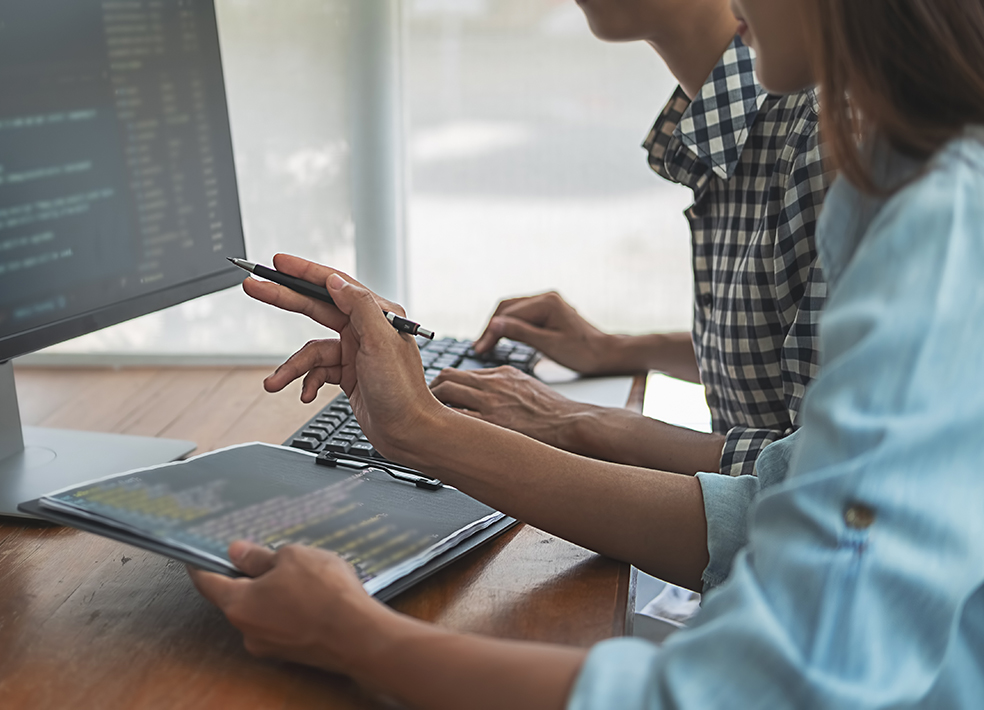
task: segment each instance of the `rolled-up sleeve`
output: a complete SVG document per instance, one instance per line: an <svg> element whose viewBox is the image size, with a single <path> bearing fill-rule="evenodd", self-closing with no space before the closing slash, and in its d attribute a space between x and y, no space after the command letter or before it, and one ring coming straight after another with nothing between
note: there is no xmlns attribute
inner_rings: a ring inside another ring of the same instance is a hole
<svg viewBox="0 0 984 710"><path fill-rule="evenodd" d="M617 639L596 645L587 658L572 693L568 710L593 710L623 708L645 708L650 705L654 687L655 677L652 672L660 648L653 644L639 639Z"/></svg>
<svg viewBox="0 0 984 710"><path fill-rule="evenodd" d="M709 563L702 576L704 593L724 582L730 574L735 557L746 544L748 537L748 513L755 498L761 491L785 480L798 434L794 433L764 448L758 458L755 471L757 475L749 475L734 477L711 473L697 473L701 487L707 524Z"/></svg>
<svg viewBox="0 0 984 710"><path fill-rule="evenodd" d="M709 563L702 575L703 589L705 593L723 582L729 575L735 557L747 541L747 512L760 488L760 483L755 476L730 477L711 473L697 473L701 487L707 524L707 540Z"/></svg>

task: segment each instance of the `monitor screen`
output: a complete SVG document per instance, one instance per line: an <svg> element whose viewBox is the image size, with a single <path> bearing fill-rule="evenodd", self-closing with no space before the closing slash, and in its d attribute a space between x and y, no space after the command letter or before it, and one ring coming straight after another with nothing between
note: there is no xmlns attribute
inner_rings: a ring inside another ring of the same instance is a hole
<svg viewBox="0 0 984 710"><path fill-rule="evenodd" d="M213 0L4 0L0 5L0 363L1 361L241 282L243 275L224 258L245 254Z"/></svg>

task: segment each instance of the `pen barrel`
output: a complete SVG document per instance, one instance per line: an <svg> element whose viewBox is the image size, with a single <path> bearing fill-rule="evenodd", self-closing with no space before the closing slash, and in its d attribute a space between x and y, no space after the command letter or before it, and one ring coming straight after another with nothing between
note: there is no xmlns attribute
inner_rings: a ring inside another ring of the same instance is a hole
<svg viewBox="0 0 984 710"><path fill-rule="evenodd" d="M270 268L257 264L249 264L245 262L233 261L238 265L251 271L254 275L285 287L307 297L322 301L331 305L336 305L326 288ZM434 332L422 328L418 323L384 310L384 315L396 330L415 336L419 334L423 337L430 339L434 338Z"/></svg>
<svg viewBox="0 0 984 710"><path fill-rule="evenodd" d="M256 275L290 289L302 295L334 305L334 302L326 288L257 264L253 272Z"/></svg>

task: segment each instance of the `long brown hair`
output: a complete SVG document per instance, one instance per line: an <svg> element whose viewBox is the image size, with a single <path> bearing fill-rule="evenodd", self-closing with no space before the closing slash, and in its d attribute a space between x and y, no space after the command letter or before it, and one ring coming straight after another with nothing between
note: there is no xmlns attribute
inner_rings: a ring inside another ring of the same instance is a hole
<svg viewBox="0 0 984 710"><path fill-rule="evenodd" d="M819 31L810 32L816 39L813 56L822 102L821 129L826 149L838 169L859 188L878 193L869 172L860 141L878 134L896 149L912 157L926 159L970 124L984 124L984 0L811 0L813 18Z"/></svg>

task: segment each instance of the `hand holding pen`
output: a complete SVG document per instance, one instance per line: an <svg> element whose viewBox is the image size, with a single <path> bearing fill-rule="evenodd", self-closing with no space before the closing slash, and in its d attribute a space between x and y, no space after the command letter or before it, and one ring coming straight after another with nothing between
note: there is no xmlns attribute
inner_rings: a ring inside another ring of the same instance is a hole
<svg viewBox="0 0 984 710"><path fill-rule="evenodd" d="M393 323L382 315L385 310L403 315L402 307L374 294L349 276L333 268L279 253L273 260L277 271L313 284L324 283L335 305L330 306L322 300L301 295L289 288L260 279L245 279L243 289L250 297L286 311L299 313L338 333L338 337L312 340L303 345L262 382L267 392L280 392L293 382L301 381L301 402L312 403L324 385L339 385L346 394L363 431L375 448L388 459L410 466L424 465L405 444L420 431L443 420L452 411L437 400L426 385L418 344L408 337L393 337Z"/></svg>
<svg viewBox="0 0 984 710"><path fill-rule="evenodd" d="M238 258L227 257L228 260L237 266L255 275L288 288L297 293L335 306L333 300L325 287L306 279ZM395 329L401 332L430 339L434 338L434 332L424 328L417 323L384 308L383 313L387 319Z"/></svg>

